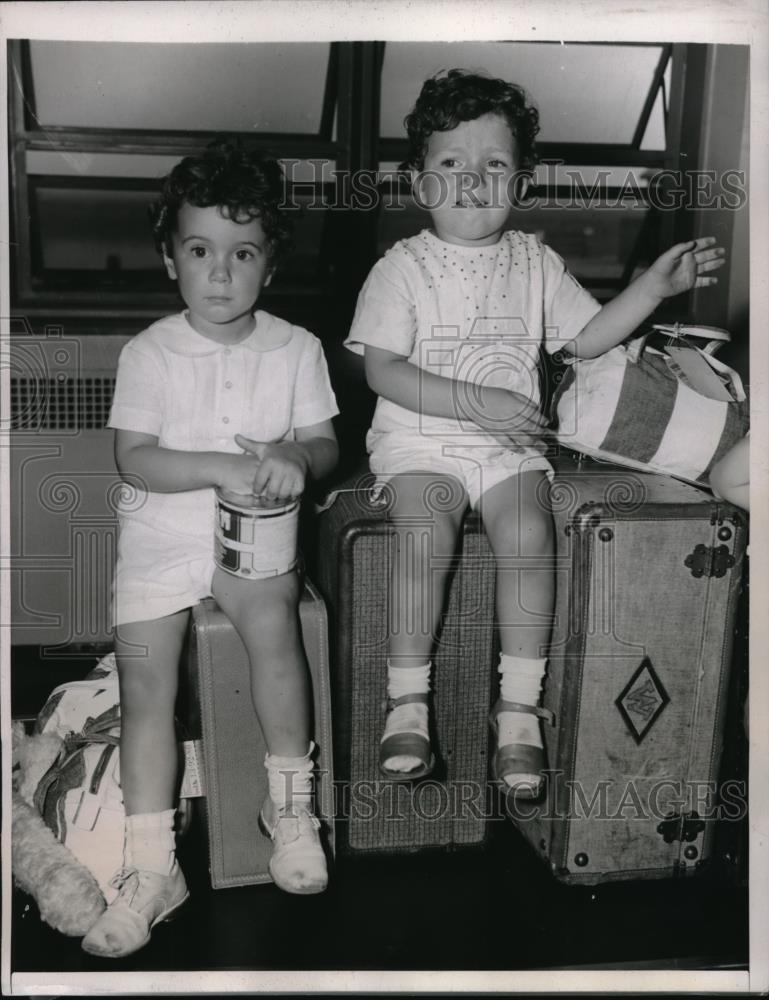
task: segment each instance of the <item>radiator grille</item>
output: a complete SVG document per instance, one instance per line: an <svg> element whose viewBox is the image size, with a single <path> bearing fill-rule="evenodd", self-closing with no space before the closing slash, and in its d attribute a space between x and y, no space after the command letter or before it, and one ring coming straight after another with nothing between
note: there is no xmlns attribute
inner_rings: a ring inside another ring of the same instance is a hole
<svg viewBox="0 0 769 1000"><path fill-rule="evenodd" d="M11 429L16 430L55 431L89 429L101 429L105 427L109 416L115 384L115 377L70 377L62 374L48 379L21 377L11 378Z"/></svg>

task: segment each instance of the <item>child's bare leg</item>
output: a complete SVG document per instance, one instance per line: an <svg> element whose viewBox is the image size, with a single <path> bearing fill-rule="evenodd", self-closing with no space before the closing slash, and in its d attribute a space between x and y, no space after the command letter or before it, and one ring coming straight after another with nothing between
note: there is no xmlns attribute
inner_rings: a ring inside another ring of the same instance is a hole
<svg viewBox="0 0 769 1000"><path fill-rule="evenodd" d="M750 492L749 483L750 474L749 463L749 437L743 437L716 464L711 471L709 481L715 495L749 511L749 496Z"/></svg>
<svg viewBox="0 0 769 1000"><path fill-rule="evenodd" d="M390 516L396 531L394 560L391 567L389 599L388 692L391 703L380 750L380 767L389 776L417 777L430 771L432 758L429 748L427 698L429 690L430 656L443 605L446 583L467 498L464 489L455 478L430 473L396 475L390 482L394 500Z"/></svg>
<svg viewBox="0 0 769 1000"><path fill-rule="evenodd" d="M216 569L212 587L215 598L240 635L248 653L251 670L251 690L254 707L270 754L285 756L298 756L307 752L310 735L309 714L311 695L307 664L301 638L298 609L300 585L297 573L293 572L261 580L246 580Z"/></svg>
<svg viewBox="0 0 769 1000"><path fill-rule="evenodd" d="M121 625L116 628L115 648L119 674L121 709L120 770L126 817L123 871L112 882L118 894L81 942L85 951L103 957L122 957L138 950L148 942L152 928L179 908L188 897L185 880L175 858L174 822L177 769L177 746L174 724L174 709L177 690L179 658L189 615L187 610L160 619Z"/></svg>
<svg viewBox="0 0 769 1000"><path fill-rule="evenodd" d="M121 718L120 773L126 814L159 812L174 807L178 761L174 717L180 654L190 613L186 610L156 620L124 624L117 627L115 635L115 651L119 674Z"/></svg>
<svg viewBox="0 0 769 1000"><path fill-rule="evenodd" d="M481 510L488 536L497 561L497 616L502 654L500 660L501 687L496 717L499 747L495 756L495 773L519 795L536 795L541 783L540 769L544 766L539 719L533 711L504 711L504 703L514 703L536 709L539 701L552 625L554 597L553 529L551 512L543 504L545 474L534 470L512 478L491 489L481 497Z"/></svg>
<svg viewBox="0 0 769 1000"><path fill-rule="evenodd" d="M300 582L296 571L263 580L247 581L217 569L212 586L214 596L241 636L249 656L252 700L268 749L265 759L270 793L261 808L260 824L274 845L269 867L276 884L285 891L304 894L320 892L327 886L327 865L318 834L320 825L313 813L312 762L310 736L310 708L312 700L310 680L301 634L299 615Z"/></svg>

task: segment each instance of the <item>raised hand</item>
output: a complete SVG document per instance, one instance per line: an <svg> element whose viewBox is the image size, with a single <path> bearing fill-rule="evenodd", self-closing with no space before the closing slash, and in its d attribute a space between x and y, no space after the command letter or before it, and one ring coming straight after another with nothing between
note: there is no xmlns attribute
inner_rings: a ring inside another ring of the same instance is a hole
<svg viewBox="0 0 769 1000"><path fill-rule="evenodd" d="M667 298L692 289L716 284L718 279L708 273L718 269L724 265L726 251L721 247L715 246L716 241L715 237L703 237L699 239L675 245L660 256L650 267L645 276L651 291L660 298Z"/></svg>
<svg viewBox="0 0 769 1000"><path fill-rule="evenodd" d="M269 443L255 441L239 434L235 438L236 443L250 455L258 459L258 467L253 478L250 491L259 496L263 496L268 499L287 500L298 498L304 491L309 463L308 457L302 446L294 442L286 441Z"/></svg>

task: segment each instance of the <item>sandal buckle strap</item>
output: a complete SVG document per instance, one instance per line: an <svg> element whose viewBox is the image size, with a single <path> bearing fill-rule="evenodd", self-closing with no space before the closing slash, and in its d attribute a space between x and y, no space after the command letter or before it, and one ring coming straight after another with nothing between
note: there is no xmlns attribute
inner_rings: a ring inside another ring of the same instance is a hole
<svg viewBox="0 0 769 1000"><path fill-rule="evenodd" d="M429 696L429 692L411 692L394 699L388 697L387 704L387 710L390 711L405 704L416 703L428 704Z"/></svg>
<svg viewBox="0 0 769 1000"><path fill-rule="evenodd" d="M526 705L526 704L499 699L495 704L492 710L492 717L494 718L502 712L515 712L535 715L547 722L551 726L555 726L555 715L551 710L538 706Z"/></svg>

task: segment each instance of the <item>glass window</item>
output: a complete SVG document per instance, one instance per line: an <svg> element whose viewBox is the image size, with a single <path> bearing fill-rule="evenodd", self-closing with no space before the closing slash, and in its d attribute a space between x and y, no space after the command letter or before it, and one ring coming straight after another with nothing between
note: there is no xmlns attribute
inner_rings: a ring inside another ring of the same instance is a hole
<svg viewBox="0 0 769 1000"><path fill-rule="evenodd" d="M166 176L181 159L180 155L166 155L131 153L95 153L79 151L27 150L26 155L27 175L46 175L60 177L139 178L149 180L159 180ZM314 159L279 159L289 184L296 184L306 188L313 184L317 185L333 182L336 160L319 157ZM200 150L206 143L201 141Z"/></svg>
<svg viewBox="0 0 769 1000"><path fill-rule="evenodd" d="M330 43L174 44L50 41L30 41L31 61L37 119L42 125L120 129L319 133Z"/></svg>
<svg viewBox="0 0 769 1000"><path fill-rule="evenodd" d="M64 287L75 290L94 291L101 287L120 290L131 288L174 292L154 245L147 207L156 197L157 185L151 181L110 179L108 184L80 179L75 180L30 176L30 209L32 221L32 272L37 282L44 279L47 287ZM318 280L324 265L322 250L327 211L319 206L320 200L307 193L298 193L293 196L294 207L288 212L294 226L294 248L280 266L271 288L278 291L295 283Z"/></svg>
<svg viewBox="0 0 769 1000"><path fill-rule="evenodd" d="M150 183L126 184L125 188L70 186L56 180L30 177L30 202L33 268L33 277L68 283L70 287L86 287L93 281L119 286L141 278L161 287L164 283L164 270L152 240L148 206L157 193Z"/></svg>
<svg viewBox="0 0 769 1000"><path fill-rule="evenodd" d="M382 136L389 138L404 138L403 119L413 106L424 80L442 70L457 68L481 71L522 85L540 113L541 130L538 139L550 142L631 143L662 50L659 45L585 44L498 42L437 42L433 43L388 43L385 52L382 81ZM664 148L665 143L659 128L662 118L657 116L654 134L655 148Z"/></svg>
<svg viewBox="0 0 769 1000"><path fill-rule="evenodd" d="M173 155L167 155L115 153L97 153L67 150L26 150L26 166L28 175L48 175L60 177L101 177L159 179L167 175L181 157Z"/></svg>

